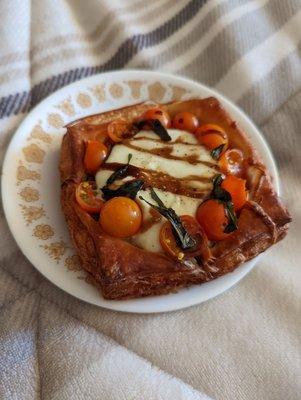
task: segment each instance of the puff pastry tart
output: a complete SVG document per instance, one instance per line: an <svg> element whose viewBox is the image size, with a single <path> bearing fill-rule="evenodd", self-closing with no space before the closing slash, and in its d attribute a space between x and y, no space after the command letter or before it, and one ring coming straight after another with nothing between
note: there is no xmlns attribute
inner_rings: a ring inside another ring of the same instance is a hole
<svg viewBox="0 0 301 400"><path fill-rule="evenodd" d="M87 117L69 124L62 143L60 163L61 183L61 203L73 242L84 268L106 299L122 299L169 293L180 288L209 281L234 270L237 266L264 251L285 236L291 217L275 192L268 172L246 136L223 108L217 99L213 97L166 104L155 104L145 103Z"/></svg>

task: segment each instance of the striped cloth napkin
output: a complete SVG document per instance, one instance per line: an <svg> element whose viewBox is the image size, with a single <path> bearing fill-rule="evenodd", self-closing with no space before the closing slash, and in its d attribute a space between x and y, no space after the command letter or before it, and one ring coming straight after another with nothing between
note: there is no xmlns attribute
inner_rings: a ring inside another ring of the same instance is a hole
<svg viewBox="0 0 301 400"><path fill-rule="evenodd" d="M301 0L179 0L127 0L42 0L0 1L1 29L0 62L0 133L1 164L9 141L18 125L38 102L53 91L80 78L104 71L123 68L149 68L184 75L218 89L245 110L260 127L275 154L280 171L284 199L291 211L294 219L288 238L266 254L252 272L234 288L210 302L181 311L159 315L132 315L116 313L85 304L64 293L46 281L25 259L18 249L8 230L2 210L0 216L0 300L2 309L0 315L0 399L7 399L171 399L232 399L297 400L301 395L301 260L300 247L301 217L300 204L301 138L300 134L301 118Z"/></svg>

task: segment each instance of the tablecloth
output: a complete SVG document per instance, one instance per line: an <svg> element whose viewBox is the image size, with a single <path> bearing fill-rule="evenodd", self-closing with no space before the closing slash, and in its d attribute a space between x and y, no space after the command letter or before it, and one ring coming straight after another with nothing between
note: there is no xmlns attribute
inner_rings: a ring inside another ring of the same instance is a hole
<svg viewBox="0 0 301 400"><path fill-rule="evenodd" d="M301 213L300 209L301 137L301 4L299 0L179 0L127 0L2 0L0 4L0 134L1 164L9 141L18 125L41 99L66 84L102 71L130 68L144 68L171 72L195 79L221 91L246 111L260 128L271 147L278 164L282 186L282 197L292 213L293 221L288 237L265 255L249 275L229 291L206 303L176 312L153 315L136 315L117 313L86 304L66 294L43 278L22 255L10 233L1 206L0 275L0 399L208 399L231 400L235 399L296 400L301 398L301 256L300 247Z"/></svg>

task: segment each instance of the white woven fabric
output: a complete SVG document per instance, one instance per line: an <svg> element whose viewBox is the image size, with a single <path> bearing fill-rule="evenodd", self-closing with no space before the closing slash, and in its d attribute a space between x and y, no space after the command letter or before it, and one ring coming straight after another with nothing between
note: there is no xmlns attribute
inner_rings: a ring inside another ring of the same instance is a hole
<svg viewBox="0 0 301 400"><path fill-rule="evenodd" d="M204 304L181 311L159 315L127 315L100 309L72 298L49 283L24 259L10 234L1 208L0 230L1 234L0 247L0 399L109 399L208 399L231 400L235 399L296 400L301 398L301 262L300 245L301 217L300 204L301 139L300 135L301 117L301 9L299 0L209 0L155 0L148 2L141 0L31 0L0 1L1 28L0 59L0 155L1 164L10 138L28 111L43 98L54 90L82 77L106 70L122 68L150 68L182 74L219 89L244 109L261 128L275 155L280 171L284 200L292 213L293 221L288 237L265 255L254 270L241 282L228 292Z"/></svg>

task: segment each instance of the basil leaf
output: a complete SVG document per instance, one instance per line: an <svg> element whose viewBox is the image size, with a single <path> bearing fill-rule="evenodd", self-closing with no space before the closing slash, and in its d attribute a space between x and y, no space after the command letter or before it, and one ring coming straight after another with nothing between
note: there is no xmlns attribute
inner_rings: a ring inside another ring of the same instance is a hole
<svg viewBox="0 0 301 400"><path fill-rule="evenodd" d="M155 200L158 205L163 208L166 208L164 204L157 194L154 190L153 188L150 189L151 193L151 196L153 200Z"/></svg>
<svg viewBox="0 0 301 400"><path fill-rule="evenodd" d="M225 210L228 217L229 221L228 225L225 227L224 232L225 233L230 233L238 229L238 224L237 217L234 210L233 203L231 202L227 202L225 205Z"/></svg>
<svg viewBox="0 0 301 400"><path fill-rule="evenodd" d="M110 185L111 184L116 180L123 177L127 171L128 170L130 161L132 157L132 153L128 155L128 163L119 168L110 175L106 182L106 186Z"/></svg>
<svg viewBox="0 0 301 400"><path fill-rule="evenodd" d="M224 148L225 144L222 144L220 145L211 151L211 157L215 159L216 160L218 160Z"/></svg>
<svg viewBox="0 0 301 400"><path fill-rule="evenodd" d="M162 125L160 121L156 119L157 120L153 120L152 124L152 128L155 133L162 139L160 140L167 141L171 141L172 138L171 137L168 133L164 126Z"/></svg>
<svg viewBox="0 0 301 400"><path fill-rule="evenodd" d="M221 184L223 181L222 175L218 174L213 180L213 189L211 195L212 198L219 200L223 202L227 202L232 200L230 193L221 187Z"/></svg>
<svg viewBox="0 0 301 400"><path fill-rule="evenodd" d="M110 189L106 186L101 189L102 193L103 191L103 196L105 200L108 200L114 197L118 197L122 196L132 198L130 199L135 199L138 192L142 188L144 184L144 180L136 179L138 180L134 180L127 182L120 186L116 189Z"/></svg>
<svg viewBox="0 0 301 400"><path fill-rule="evenodd" d="M234 208L231 195L230 193L221 187L221 185L223 181L222 175L220 174L213 179L213 189L211 193L211 198L218 200L223 203L225 210L227 216L229 221L227 225L224 230L224 233L230 233L238 229L237 221L237 217Z"/></svg>
<svg viewBox="0 0 301 400"><path fill-rule="evenodd" d="M183 250L187 250L196 246L196 241L187 231L184 227L182 221L173 209L165 207L163 202L158 196L155 191L151 187L151 197L156 201L158 205L153 204L145 200L142 196L138 197L149 205L156 210L167 219L171 223L176 240L179 245Z"/></svg>
<svg viewBox="0 0 301 400"><path fill-rule="evenodd" d="M138 122L137 127L139 128L137 129L142 129L145 125L149 126L154 132L155 133L160 137L162 141L171 141L172 138L171 137L166 129L157 118L153 120L145 120Z"/></svg>

